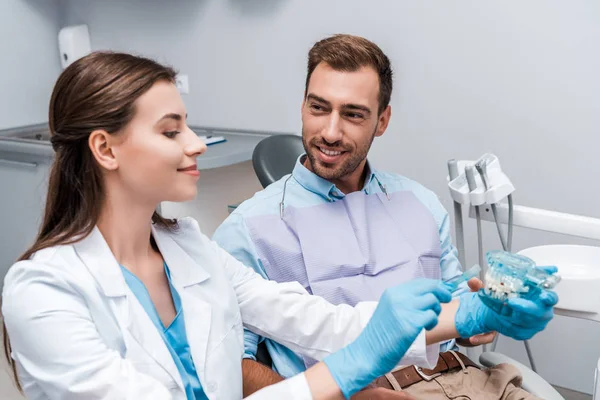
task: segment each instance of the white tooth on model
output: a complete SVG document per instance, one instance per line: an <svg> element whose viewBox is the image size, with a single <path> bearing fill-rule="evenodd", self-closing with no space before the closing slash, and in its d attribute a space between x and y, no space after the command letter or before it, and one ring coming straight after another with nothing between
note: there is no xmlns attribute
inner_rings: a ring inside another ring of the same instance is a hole
<svg viewBox="0 0 600 400"><path fill-rule="evenodd" d="M525 287L522 280L518 278L501 274L490 269L486 274L485 280L486 284L487 294L493 298L504 300L516 297L521 293L527 292L529 288Z"/></svg>

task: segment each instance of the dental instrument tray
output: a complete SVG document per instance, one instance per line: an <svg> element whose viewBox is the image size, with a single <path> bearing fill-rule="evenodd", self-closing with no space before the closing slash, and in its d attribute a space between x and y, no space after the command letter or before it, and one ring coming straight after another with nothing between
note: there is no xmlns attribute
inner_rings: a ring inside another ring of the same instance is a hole
<svg viewBox="0 0 600 400"><path fill-rule="evenodd" d="M502 315L511 315L512 309L506 306L509 299L518 297L530 300L536 299L543 289L553 289L560 281L560 276L549 273L543 269L536 266L533 260L523 256L504 251L491 251L486 254L488 267L485 274L485 285L478 293L481 299L486 305Z"/></svg>

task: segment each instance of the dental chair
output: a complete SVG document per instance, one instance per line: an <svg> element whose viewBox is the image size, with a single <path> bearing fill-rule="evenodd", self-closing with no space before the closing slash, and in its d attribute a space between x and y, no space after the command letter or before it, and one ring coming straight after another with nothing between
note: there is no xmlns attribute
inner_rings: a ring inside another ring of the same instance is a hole
<svg viewBox="0 0 600 400"><path fill-rule="evenodd" d="M253 151L252 160L254 170L263 188L292 172L299 156L304 153L304 149L301 136L285 134L270 136L260 141ZM271 368L272 366L272 360L266 346L264 341L258 344L256 356L257 361Z"/></svg>
<svg viewBox="0 0 600 400"><path fill-rule="evenodd" d="M304 153L304 149L301 136L286 134L270 136L260 141L253 151L252 161L254 170L263 188L292 172L298 157Z"/></svg>

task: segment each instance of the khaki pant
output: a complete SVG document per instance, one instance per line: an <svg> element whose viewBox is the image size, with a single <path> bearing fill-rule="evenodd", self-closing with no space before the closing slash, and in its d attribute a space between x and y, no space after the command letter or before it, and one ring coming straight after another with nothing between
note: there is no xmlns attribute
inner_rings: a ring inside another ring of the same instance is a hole
<svg viewBox="0 0 600 400"><path fill-rule="evenodd" d="M521 388L522 378L520 373L514 366L507 364L501 364L492 368L479 370L473 367L468 367L464 370L458 369L443 374L430 381L422 381L401 390L411 395L417 400L480 400L540 400L539 398L530 394Z"/></svg>

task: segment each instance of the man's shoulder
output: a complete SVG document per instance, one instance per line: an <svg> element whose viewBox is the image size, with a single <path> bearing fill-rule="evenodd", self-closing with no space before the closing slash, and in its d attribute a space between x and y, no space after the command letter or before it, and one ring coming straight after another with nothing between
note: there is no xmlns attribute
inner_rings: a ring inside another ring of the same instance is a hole
<svg viewBox="0 0 600 400"><path fill-rule="evenodd" d="M410 191L426 193L431 194L435 193L429 189L424 185L412 179L402 175L394 173L383 171L377 171L376 175L390 190L395 191Z"/></svg>
<svg viewBox="0 0 600 400"><path fill-rule="evenodd" d="M383 171L377 171L377 176L386 186L390 193L401 191L411 191L417 198L420 201L429 208L438 208L441 204L437 194L424 185L412 179L402 175Z"/></svg>
<svg viewBox="0 0 600 400"><path fill-rule="evenodd" d="M283 191L284 180L287 176L273 183L266 188L256 193L249 199L241 203L220 225L215 231L212 238L215 242L229 253L246 265L252 267L259 273L264 274L257 263L254 247L247 224L248 219L255 216L277 215Z"/></svg>

